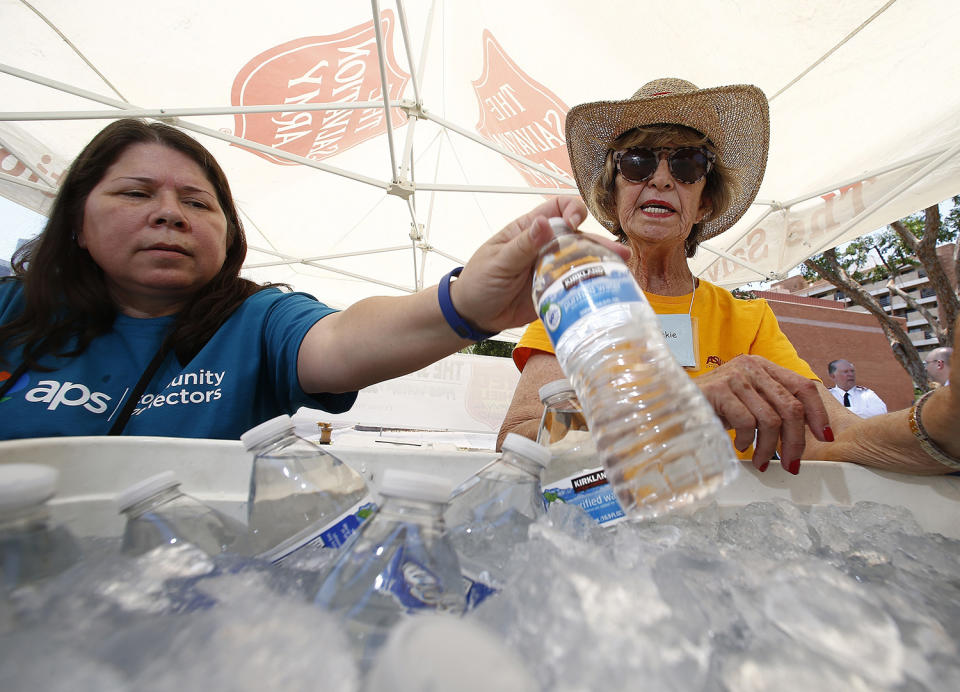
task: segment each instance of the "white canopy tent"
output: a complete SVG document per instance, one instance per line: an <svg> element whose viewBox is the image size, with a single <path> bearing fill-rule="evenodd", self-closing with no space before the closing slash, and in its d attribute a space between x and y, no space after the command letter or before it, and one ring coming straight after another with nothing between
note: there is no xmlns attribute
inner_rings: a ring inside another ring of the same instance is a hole
<svg viewBox="0 0 960 692"><path fill-rule="evenodd" d="M0 194L42 213L62 171L85 143L113 117L159 117L194 134L214 153L229 176L248 234L247 276L256 280L282 281L340 308L368 295L406 293L433 284L454 265L463 263L488 236L551 193L575 191L561 134L568 106L587 101L626 98L645 82L660 76L679 76L702 86L751 82L766 91L771 103L772 137L767 173L756 203L736 227L704 245L692 263L698 275L726 287L782 276L806 257L960 192L960 4L953 0L807 0L691 0L668 5L641 1L517 0L423 0L260 3L173 0L135 4L113 0L0 0ZM603 233L592 219L584 227ZM387 92L391 118L382 103Z"/></svg>

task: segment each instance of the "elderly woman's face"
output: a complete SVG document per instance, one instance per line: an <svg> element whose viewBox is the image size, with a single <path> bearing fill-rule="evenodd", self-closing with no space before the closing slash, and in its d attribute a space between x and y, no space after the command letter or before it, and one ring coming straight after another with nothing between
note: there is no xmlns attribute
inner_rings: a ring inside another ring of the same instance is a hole
<svg viewBox="0 0 960 692"><path fill-rule="evenodd" d="M662 155L657 168L652 177L641 183L630 182L618 173L615 180L616 209L621 226L631 244L648 245L678 244L682 247L693 226L710 210L701 198L706 182L705 177L692 184L679 182L670 173L666 156Z"/></svg>
<svg viewBox="0 0 960 692"><path fill-rule="evenodd" d="M225 260L227 223L214 188L200 167L192 159L178 151L156 143L141 143L130 146L107 171L86 199L82 228L76 240L103 270L108 289L123 313L137 315L141 306L161 307L159 314L176 312L194 293L217 274Z"/></svg>

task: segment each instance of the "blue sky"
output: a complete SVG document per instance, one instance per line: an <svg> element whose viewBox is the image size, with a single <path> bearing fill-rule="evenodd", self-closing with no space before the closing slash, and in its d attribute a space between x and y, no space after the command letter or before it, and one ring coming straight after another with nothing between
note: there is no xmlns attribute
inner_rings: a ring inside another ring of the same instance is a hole
<svg viewBox="0 0 960 692"><path fill-rule="evenodd" d="M32 237L41 231L46 218L0 196L0 258L8 262L16 247L18 239Z"/></svg>

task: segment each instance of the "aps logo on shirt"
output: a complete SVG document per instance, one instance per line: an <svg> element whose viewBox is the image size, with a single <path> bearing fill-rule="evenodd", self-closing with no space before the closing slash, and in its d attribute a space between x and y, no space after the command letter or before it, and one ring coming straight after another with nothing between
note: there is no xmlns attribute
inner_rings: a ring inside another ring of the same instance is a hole
<svg viewBox="0 0 960 692"><path fill-rule="evenodd" d="M53 411L61 405L70 406L80 406L95 414L104 413L107 409L107 403L113 398L104 393L92 391L83 384L66 381L62 383L55 380L40 380L35 387L26 392L25 400L32 403L46 403L48 410Z"/></svg>

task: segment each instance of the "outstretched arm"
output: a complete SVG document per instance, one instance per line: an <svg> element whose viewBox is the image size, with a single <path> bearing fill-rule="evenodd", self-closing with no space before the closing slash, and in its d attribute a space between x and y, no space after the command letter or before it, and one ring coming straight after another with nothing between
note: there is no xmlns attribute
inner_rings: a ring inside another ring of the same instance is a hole
<svg viewBox="0 0 960 692"><path fill-rule="evenodd" d="M918 474L942 474L958 471L942 463L926 452L911 429L910 422L911 408L862 419L848 411L824 390L823 396L837 439L831 443L823 443L808 436L805 458L845 461L886 470ZM920 413L920 422L934 445L954 459L960 461L960 393L954 385L936 389L924 404Z"/></svg>
<svg viewBox="0 0 960 692"><path fill-rule="evenodd" d="M539 389L545 384L565 377L555 355L540 351L534 351L527 361L516 387L514 395L498 434L497 449L500 448L507 433L515 433L531 439L536 439L540 421L544 407L539 397Z"/></svg>
<svg viewBox="0 0 960 692"><path fill-rule="evenodd" d="M472 343L457 335L446 321L439 307L436 286L408 296L371 298L360 301L341 312L327 316L311 328L302 342L298 358L298 374L304 391L334 393L354 390L417 370ZM546 218L561 217L574 229L586 218L586 210L579 198L561 197L547 202L509 224L479 248L450 288L450 296L455 310L478 331L497 332L528 323L536 317L531 295L532 272L539 250L554 237ZM613 241L593 236L595 240L624 255L629 252Z"/></svg>
<svg viewBox="0 0 960 692"><path fill-rule="evenodd" d="M780 446L781 464L793 474L799 471L801 458L843 461L895 471L919 474L939 474L957 471L928 454L910 428L911 408L863 419L851 413L836 400L825 387L757 356L740 356L709 374L695 380L726 427L737 431L735 446L744 450L757 434L753 462L758 469L766 469L774 449ZM937 389L924 404L919 418L932 443L949 457L960 460L960 394L953 385ZM958 322L957 337L955 347L960 344L960 326Z"/></svg>

